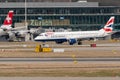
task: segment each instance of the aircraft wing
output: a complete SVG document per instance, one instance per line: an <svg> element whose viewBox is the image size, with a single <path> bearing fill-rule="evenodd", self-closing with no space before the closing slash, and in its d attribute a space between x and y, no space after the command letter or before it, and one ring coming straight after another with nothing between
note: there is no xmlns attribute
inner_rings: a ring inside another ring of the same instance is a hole
<svg viewBox="0 0 120 80"><path fill-rule="evenodd" d="M10 29L13 30L23 30L27 28L24 26L20 26L22 27L17 27Z"/></svg>
<svg viewBox="0 0 120 80"><path fill-rule="evenodd" d="M8 38L9 39L13 40L13 39L17 38L24 37L28 34L30 35L37 34L39 31L39 29L32 29L28 30L24 27L25 28L21 27L18 27L20 28L12 28L14 29L10 30L7 32Z"/></svg>

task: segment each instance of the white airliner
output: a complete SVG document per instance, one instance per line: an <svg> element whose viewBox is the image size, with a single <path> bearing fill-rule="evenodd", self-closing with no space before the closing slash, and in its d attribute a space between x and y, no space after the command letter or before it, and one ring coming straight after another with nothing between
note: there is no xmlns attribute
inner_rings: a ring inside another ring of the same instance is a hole
<svg viewBox="0 0 120 80"><path fill-rule="evenodd" d="M13 41L14 38L21 37L22 35L22 37L26 35L28 33L34 33L35 30L33 31L25 29L25 27L15 28L10 27L12 26L13 17L14 11L12 10L10 10L7 15L7 16L4 21L3 25L0 26L0 36L4 37L8 40ZM36 29L36 31L37 31L37 30Z"/></svg>
<svg viewBox="0 0 120 80"><path fill-rule="evenodd" d="M50 32L42 33L33 40L38 41L44 41L42 42L51 41L55 41L56 43L60 43L67 42L68 41L70 45L74 45L73 44L78 42L78 44L81 44L81 40L85 38L91 38L104 37L109 35L112 34L113 30L113 26L115 17L113 16L111 17L110 18L104 27L104 28L101 29L97 31L81 31L67 32Z"/></svg>

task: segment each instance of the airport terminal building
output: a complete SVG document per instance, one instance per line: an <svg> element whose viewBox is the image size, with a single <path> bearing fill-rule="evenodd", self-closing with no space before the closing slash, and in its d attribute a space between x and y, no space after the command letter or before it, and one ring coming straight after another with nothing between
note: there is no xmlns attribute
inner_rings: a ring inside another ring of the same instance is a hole
<svg viewBox="0 0 120 80"><path fill-rule="evenodd" d="M25 4L25 0L4 0L0 2L0 24L2 24L4 19L6 15L9 10L14 10L14 16L13 27L15 27L15 23L24 23L25 21L25 13L26 11L28 26L31 27L39 27L47 29L49 28L56 29L64 28L65 29L71 29L75 31L82 30L97 30L104 26L105 22L106 23L110 16L115 16L115 24L114 26L116 30L119 30L120 28L120 6L102 6L98 3L100 2L89 2L86 0L49 0L26 0L26 6Z"/></svg>

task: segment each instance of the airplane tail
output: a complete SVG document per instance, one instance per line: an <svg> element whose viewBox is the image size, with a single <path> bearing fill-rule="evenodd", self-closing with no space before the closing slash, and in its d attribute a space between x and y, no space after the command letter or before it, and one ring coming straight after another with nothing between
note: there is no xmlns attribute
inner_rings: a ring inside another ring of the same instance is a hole
<svg viewBox="0 0 120 80"><path fill-rule="evenodd" d="M10 10L7 15L7 16L4 21L3 26L2 24L1 28L6 29L11 29L13 18L13 12L14 11Z"/></svg>
<svg viewBox="0 0 120 80"><path fill-rule="evenodd" d="M103 31L105 31L105 33L112 33L113 31L113 26L115 18L113 15L111 18L110 16L110 18L106 24L105 24L104 28L100 29Z"/></svg>

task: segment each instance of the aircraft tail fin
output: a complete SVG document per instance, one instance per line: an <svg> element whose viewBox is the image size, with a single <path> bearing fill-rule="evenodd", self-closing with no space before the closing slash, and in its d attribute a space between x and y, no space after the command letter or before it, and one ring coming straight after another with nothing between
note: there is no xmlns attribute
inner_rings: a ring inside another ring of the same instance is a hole
<svg viewBox="0 0 120 80"><path fill-rule="evenodd" d="M13 13L15 13L11 10L10 10L7 15L7 16L4 21L3 26L2 24L1 28L6 29L10 29L12 25L13 17Z"/></svg>
<svg viewBox="0 0 120 80"><path fill-rule="evenodd" d="M103 30L107 33L111 33L113 30L113 26L115 18L116 17L112 16L110 18L105 25L104 28L100 29Z"/></svg>

